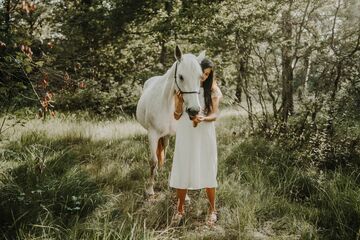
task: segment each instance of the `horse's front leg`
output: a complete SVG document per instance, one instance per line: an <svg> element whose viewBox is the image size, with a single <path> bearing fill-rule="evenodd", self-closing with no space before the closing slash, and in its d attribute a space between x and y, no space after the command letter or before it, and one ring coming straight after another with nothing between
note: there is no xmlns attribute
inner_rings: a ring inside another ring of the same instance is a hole
<svg viewBox="0 0 360 240"><path fill-rule="evenodd" d="M158 161L157 152L158 142L160 138L160 136L154 131L150 131L148 135L150 150L150 158L149 162L150 166L150 179L147 185L146 192L149 195L153 195L155 194L154 189L155 179L157 175L158 165Z"/></svg>

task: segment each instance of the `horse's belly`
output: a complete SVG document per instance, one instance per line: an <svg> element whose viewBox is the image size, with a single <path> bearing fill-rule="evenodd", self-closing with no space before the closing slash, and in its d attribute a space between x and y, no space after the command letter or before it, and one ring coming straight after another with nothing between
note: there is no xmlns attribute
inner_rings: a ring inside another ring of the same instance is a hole
<svg viewBox="0 0 360 240"><path fill-rule="evenodd" d="M137 120L145 129L150 130L154 130L162 136L163 136L175 133L174 123L175 119L174 119L172 114L174 109L174 102L167 103L162 94L158 94L164 89L161 88L163 83L161 82L161 78L155 77L151 78L145 82L143 92L139 100L137 105L136 116Z"/></svg>
<svg viewBox="0 0 360 240"><path fill-rule="evenodd" d="M174 123L173 122L174 120L172 116L170 117L169 118L169 114L160 114L156 115L152 115L148 120L150 124L148 125L157 132L159 133L159 135L163 136L171 134L175 131Z"/></svg>

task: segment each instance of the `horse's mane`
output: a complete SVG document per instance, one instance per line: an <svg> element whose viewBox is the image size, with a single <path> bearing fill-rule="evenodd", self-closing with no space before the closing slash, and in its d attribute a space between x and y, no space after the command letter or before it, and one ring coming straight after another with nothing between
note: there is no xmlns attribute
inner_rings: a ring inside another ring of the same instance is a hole
<svg viewBox="0 0 360 240"><path fill-rule="evenodd" d="M163 76L166 80L167 79L173 74L173 68L175 67L176 61L175 61L172 65L166 72Z"/></svg>

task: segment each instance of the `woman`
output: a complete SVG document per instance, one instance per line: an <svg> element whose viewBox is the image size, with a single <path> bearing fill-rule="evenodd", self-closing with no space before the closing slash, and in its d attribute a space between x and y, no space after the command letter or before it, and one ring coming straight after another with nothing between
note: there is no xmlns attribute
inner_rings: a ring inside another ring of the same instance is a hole
<svg viewBox="0 0 360 240"><path fill-rule="evenodd" d="M217 186L216 174L217 176L217 152L216 137L214 121L217 119L219 102L222 94L214 79L214 65L209 59L204 59L201 63L203 74L201 80L201 85L199 99L200 100L201 110L197 116L191 120L194 122L189 121L189 117L184 110L183 99L179 91L176 95L175 100L175 109L174 116L177 121L176 138L174 156L170 179L170 187L176 188L178 201L177 206L177 212L173 218L173 224L179 224L182 222L185 212L184 206L186 194L188 189L206 189L208 199L210 204L209 213L207 220L207 224L212 225L217 221L217 214L215 206L215 189Z"/></svg>

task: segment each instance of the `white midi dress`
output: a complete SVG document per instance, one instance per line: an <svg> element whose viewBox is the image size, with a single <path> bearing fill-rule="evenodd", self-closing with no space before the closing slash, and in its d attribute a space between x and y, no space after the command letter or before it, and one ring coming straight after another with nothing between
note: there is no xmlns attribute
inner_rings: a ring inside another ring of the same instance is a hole
<svg viewBox="0 0 360 240"><path fill-rule="evenodd" d="M193 123L189 118L188 114L184 111L177 123L176 128L176 135L174 155L173 160L169 183L170 187L181 189L197 189L217 187L217 150L215 126L214 121L210 122L200 122L197 127L193 127ZM204 109L205 105L204 100L204 91L201 87L199 97L201 109L200 114L204 114ZM218 87L211 94L212 97L222 97L222 93Z"/></svg>

